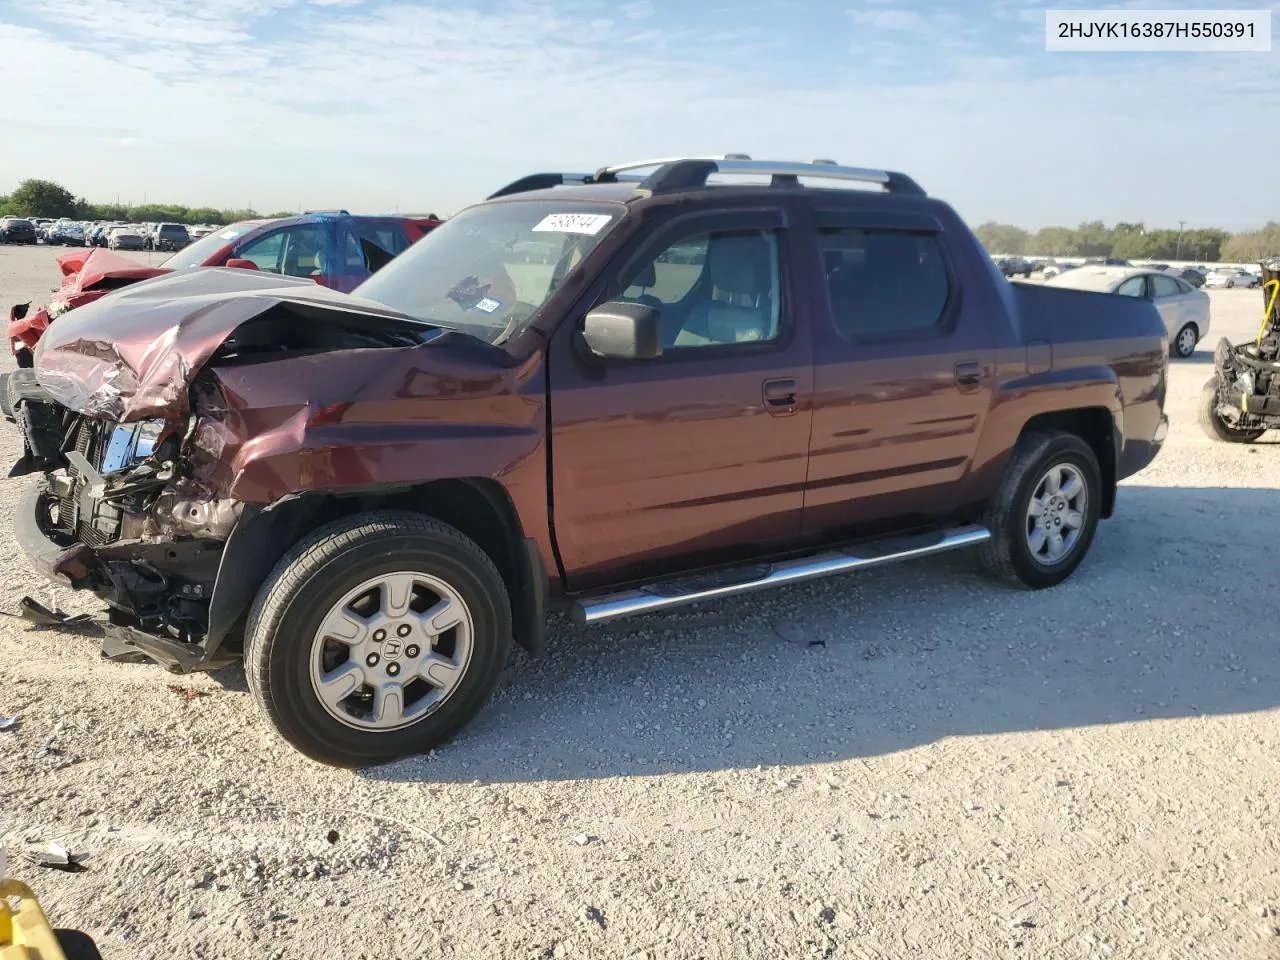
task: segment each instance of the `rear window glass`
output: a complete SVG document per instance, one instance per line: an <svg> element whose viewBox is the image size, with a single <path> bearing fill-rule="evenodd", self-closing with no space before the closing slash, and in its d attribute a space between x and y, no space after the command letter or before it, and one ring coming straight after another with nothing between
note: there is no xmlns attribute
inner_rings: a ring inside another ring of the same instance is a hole
<svg viewBox="0 0 1280 960"><path fill-rule="evenodd" d="M823 229L820 234L824 270L826 275L833 323L840 334L849 339L880 339L914 335L940 326L951 285L937 236L900 230Z"/></svg>

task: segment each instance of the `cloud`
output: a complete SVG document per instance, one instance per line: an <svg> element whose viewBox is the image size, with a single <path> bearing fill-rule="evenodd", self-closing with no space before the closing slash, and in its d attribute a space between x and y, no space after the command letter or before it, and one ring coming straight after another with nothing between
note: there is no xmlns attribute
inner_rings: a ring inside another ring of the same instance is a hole
<svg viewBox="0 0 1280 960"><path fill-rule="evenodd" d="M920 27L924 21L920 13L911 10L878 9L874 10L854 11L853 18L855 23L872 27L880 30L899 31L911 30Z"/></svg>
<svg viewBox="0 0 1280 960"><path fill-rule="evenodd" d="M619 13L625 18L631 20L647 19L653 17L655 10L652 0L633 0L633 2L621 3L618 8Z"/></svg>
<svg viewBox="0 0 1280 960"><path fill-rule="evenodd" d="M765 3L749 17L700 19L698 11L663 0L619 5L594 0L459 0L447 5L395 0L334 4L313 0L41 0L0 16L0 58L11 80L0 102L6 149L0 152L0 193L25 176L53 176L90 198L140 196L222 205L454 209L533 169L582 169L633 156L742 151L767 158L833 156L848 163L901 168L966 213L1027 223L1094 218L1262 220L1255 194L1280 143L1272 128L1246 120L1273 112L1280 101L1274 70L1258 57L1120 57L1050 54L1022 42L1037 26L962 11L869 9L792 17ZM1238 119L1215 121L1214 136L1199 136L1179 90L1212 90L1214 101L1249 103ZM142 165L128 143L142 143L165 162ZM1200 192L1206 170L1232 171Z"/></svg>

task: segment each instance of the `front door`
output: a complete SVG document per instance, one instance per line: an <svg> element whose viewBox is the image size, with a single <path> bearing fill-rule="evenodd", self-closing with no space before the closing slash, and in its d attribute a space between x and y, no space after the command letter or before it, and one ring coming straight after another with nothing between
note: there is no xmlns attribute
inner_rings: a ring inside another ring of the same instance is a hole
<svg viewBox="0 0 1280 960"><path fill-rule="evenodd" d="M807 535L822 540L877 534L928 522L959 507L990 399L994 345L984 317L964 308L949 263L941 230L924 222L904 229L872 225L855 212L817 213L818 256L830 310L814 324L815 377L813 427L804 524Z"/></svg>
<svg viewBox="0 0 1280 960"><path fill-rule="evenodd" d="M554 336L549 369L554 533L568 588L574 591L656 577L714 565L738 563L794 545L800 534L809 432L812 357L805 318L796 314L803 299L792 296L789 238L782 209L679 217L636 243L597 300L624 299L651 304L662 312L663 356L646 361L606 361L591 355L580 341L581 315L562 325Z"/></svg>

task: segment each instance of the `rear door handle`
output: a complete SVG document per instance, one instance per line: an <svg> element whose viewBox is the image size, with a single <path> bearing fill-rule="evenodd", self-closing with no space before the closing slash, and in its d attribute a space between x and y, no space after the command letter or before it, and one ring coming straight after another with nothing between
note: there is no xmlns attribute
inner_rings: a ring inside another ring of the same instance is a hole
<svg viewBox="0 0 1280 960"><path fill-rule="evenodd" d="M981 364L976 361L966 361L955 364L955 381L961 390L973 390L980 386L983 372Z"/></svg>
<svg viewBox="0 0 1280 960"><path fill-rule="evenodd" d="M797 383L795 379L787 378L765 380L762 387L762 395L765 407L771 415L787 415L795 412L797 400Z"/></svg>

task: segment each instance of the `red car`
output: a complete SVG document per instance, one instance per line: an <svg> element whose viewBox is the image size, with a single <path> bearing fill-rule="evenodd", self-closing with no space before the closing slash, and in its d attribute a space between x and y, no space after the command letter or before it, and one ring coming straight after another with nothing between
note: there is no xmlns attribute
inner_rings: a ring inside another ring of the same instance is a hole
<svg viewBox="0 0 1280 960"><path fill-rule="evenodd" d="M28 303L11 307L8 334L19 367L31 367L34 347L51 321L63 313L93 301L122 286L176 271L196 267L237 267L309 279L330 288L347 293L441 222L438 217L356 216L341 212L308 214L282 219L244 221L222 228L185 247L156 267L102 249L79 250L56 257L64 278L50 303L31 314Z"/></svg>

